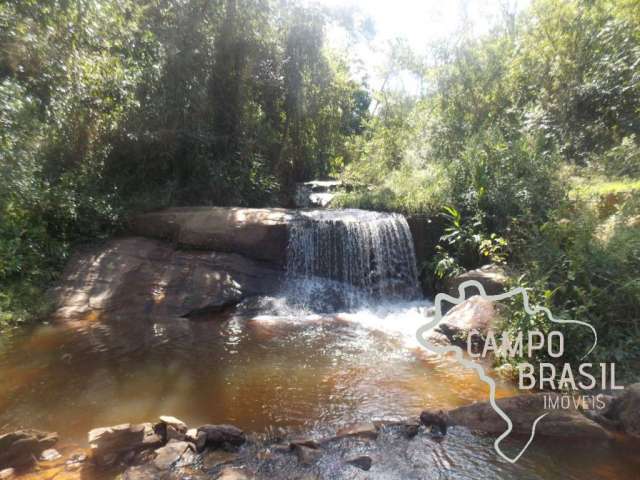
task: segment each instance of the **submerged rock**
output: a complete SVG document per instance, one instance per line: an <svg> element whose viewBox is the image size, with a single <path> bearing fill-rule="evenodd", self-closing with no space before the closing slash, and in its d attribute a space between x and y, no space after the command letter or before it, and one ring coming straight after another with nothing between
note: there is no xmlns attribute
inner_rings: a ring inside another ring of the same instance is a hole
<svg viewBox="0 0 640 480"><path fill-rule="evenodd" d="M47 449L42 452L40 456L40 460L45 461L53 461L61 458L62 456L57 450L53 449Z"/></svg>
<svg viewBox="0 0 640 480"><path fill-rule="evenodd" d="M322 455L322 451L316 447L314 448L300 444L291 444L294 446L292 448L297 457L299 463L304 466L309 466L316 462Z"/></svg>
<svg viewBox="0 0 640 480"><path fill-rule="evenodd" d="M54 446L58 442L58 437L57 433L51 433L34 430L21 430L9 433L0 436L0 469L5 469L13 467L22 467L31 465L46 450Z"/></svg>
<svg viewBox="0 0 640 480"><path fill-rule="evenodd" d="M355 437L374 440L378 438L378 430L373 422L364 422L352 426L341 429L336 433L336 438Z"/></svg>
<svg viewBox="0 0 640 480"><path fill-rule="evenodd" d="M361 456L346 460L346 463L354 466L362 470L366 471L370 470L373 462L371 457L365 455Z"/></svg>

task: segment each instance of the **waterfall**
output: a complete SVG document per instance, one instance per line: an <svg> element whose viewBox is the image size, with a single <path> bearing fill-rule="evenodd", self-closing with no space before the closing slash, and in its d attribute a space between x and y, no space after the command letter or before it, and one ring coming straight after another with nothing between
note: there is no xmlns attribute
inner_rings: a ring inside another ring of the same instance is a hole
<svg viewBox="0 0 640 480"><path fill-rule="evenodd" d="M290 300L313 309L353 309L372 301L395 301L416 299L419 293L416 263L413 241L407 222L402 215L356 210L329 210L303 211L290 225L287 252L287 274Z"/></svg>

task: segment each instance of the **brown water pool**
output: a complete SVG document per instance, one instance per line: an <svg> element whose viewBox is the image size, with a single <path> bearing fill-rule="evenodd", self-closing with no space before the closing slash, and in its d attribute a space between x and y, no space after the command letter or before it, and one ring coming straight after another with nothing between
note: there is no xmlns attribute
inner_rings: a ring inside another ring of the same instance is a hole
<svg viewBox="0 0 640 480"><path fill-rule="evenodd" d="M86 445L86 434L92 428L126 422L152 421L164 413L179 417L192 426L207 423L232 423L250 432L263 432L278 426L312 431L374 418L415 417L426 407L448 408L487 399L488 388L472 373L449 359L431 356L416 346L413 337L417 325L415 315L403 325L404 311L378 316L367 312L349 315L304 318L215 316L196 322L185 319L152 320L141 318L114 319L100 318L61 326L43 326L14 332L0 339L0 430L28 427L59 432L63 443ZM640 478L640 463L635 445L599 445L596 451L584 451L574 444L536 442L516 468L505 464L492 449L493 438L484 438L465 433L451 435L449 452L439 452L438 478L512 478L516 471L523 478L590 478L617 479ZM498 382L498 397L516 393L511 385ZM485 472L479 477L467 477L475 472ZM400 470L390 466L389 472Z"/></svg>

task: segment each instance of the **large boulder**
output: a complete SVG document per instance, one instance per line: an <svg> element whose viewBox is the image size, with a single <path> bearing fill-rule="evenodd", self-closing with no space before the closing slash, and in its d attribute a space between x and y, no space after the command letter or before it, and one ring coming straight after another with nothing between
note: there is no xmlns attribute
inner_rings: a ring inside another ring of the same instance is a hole
<svg viewBox="0 0 640 480"><path fill-rule="evenodd" d="M242 254L248 257L284 265L288 238L287 227L295 215L295 211L275 208L267 209L258 209L227 207L184 207L169 209L138 215L129 220L130 230L137 235L168 240L183 246L213 251Z"/></svg>
<svg viewBox="0 0 640 480"><path fill-rule="evenodd" d="M450 309L437 326L437 331L443 334L448 338L450 342L458 344L466 349L466 340L471 329L476 331L485 338L488 332L494 330L499 317L497 307L495 303L480 296L474 296Z"/></svg>
<svg viewBox="0 0 640 480"><path fill-rule="evenodd" d="M612 423L620 430L633 437L640 438L640 383L636 383L625 387L624 391L618 396L612 399L603 414L604 418Z"/></svg>
<svg viewBox="0 0 640 480"><path fill-rule="evenodd" d="M174 249L172 245L156 240L137 237L126 237L108 241L104 244L76 252L67 265L59 285L53 292L58 306L56 316L60 319L83 317L90 312L118 314L131 316L150 315L157 317L173 317L188 316L204 312L220 310L237 303L247 296L273 293L282 280L283 272L268 265L236 254L198 251L182 251Z"/></svg>
<svg viewBox="0 0 640 480"><path fill-rule="evenodd" d="M558 396L553 393L541 393L537 394L528 394L499 399L495 402L508 415L513 424L513 435L530 436L534 420L543 414L548 413L536 426L536 435L554 437L575 438L583 440L591 439L602 440L611 438L610 433L600 425L588 418L579 410L573 407L572 402L567 409L546 409L544 397ZM449 424L467 427L472 430L495 434L503 433L507 427L506 422L499 416L488 402L480 402L454 409L447 412Z"/></svg>
<svg viewBox="0 0 640 480"><path fill-rule="evenodd" d="M496 295L504 292L509 278L505 270L500 266L493 264L489 264L474 270L471 270L457 276L447 279L445 283L445 292L452 296L457 297L459 286L464 282L470 280L474 280L478 282L484 287L486 294L491 295ZM466 298L477 294L477 289L473 288L468 288L465 290Z"/></svg>
<svg viewBox="0 0 640 480"><path fill-rule="evenodd" d="M46 450L54 446L58 440L58 435L55 433L50 433L33 430L20 430L9 433L0 435L0 470L8 469L12 467L20 468L33 464L38 457Z"/></svg>

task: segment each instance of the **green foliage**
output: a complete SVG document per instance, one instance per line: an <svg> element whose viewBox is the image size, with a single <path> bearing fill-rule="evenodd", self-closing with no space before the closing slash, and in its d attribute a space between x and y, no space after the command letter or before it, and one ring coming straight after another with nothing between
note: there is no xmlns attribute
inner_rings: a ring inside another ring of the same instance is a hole
<svg viewBox="0 0 640 480"><path fill-rule="evenodd" d="M123 217L131 212L171 205L263 205L288 203L293 183L328 174L349 156L347 145L361 133L368 115L369 95L362 85L352 79L343 57L324 48L324 28L330 22L341 20L329 10L267 0L141 0L80 0L73 2L8 0L0 4L0 293L0 317L14 322L36 313L34 293L49 287L74 244L103 237L118 229Z"/></svg>

